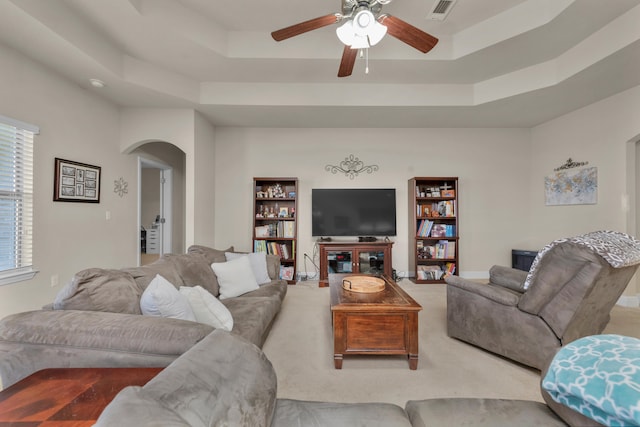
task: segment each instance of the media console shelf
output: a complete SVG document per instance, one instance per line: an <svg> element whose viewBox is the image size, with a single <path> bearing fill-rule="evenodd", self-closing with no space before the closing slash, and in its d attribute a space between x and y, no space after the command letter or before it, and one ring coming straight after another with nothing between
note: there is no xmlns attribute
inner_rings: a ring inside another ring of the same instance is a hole
<svg viewBox="0 0 640 427"><path fill-rule="evenodd" d="M329 275L334 274L384 274L391 278L392 276L392 248L393 242L387 241L359 242L350 241L318 241L319 251L320 270L319 277L319 287L327 287L329 284Z"/></svg>

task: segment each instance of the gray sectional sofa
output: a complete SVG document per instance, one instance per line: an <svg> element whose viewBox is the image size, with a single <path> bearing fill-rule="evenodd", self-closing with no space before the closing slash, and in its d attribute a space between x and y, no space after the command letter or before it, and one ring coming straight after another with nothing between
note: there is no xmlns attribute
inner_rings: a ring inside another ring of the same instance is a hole
<svg viewBox="0 0 640 427"><path fill-rule="evenodd" d="M186 254L164 256L152 264L140 267L115 270L92 268L78 272L67 286L60 291L54 303L42 309L10 315L0 321L0 388L4 388L41 369L61 367L165 367L216 329L211 325L189 320L142 315L140 301L145 291L156 276L160 275L177 288L200 286L214 296L220 296L220 285L211 265L226 262L225 252L233 252L233 248L218 250L202 246L191 246ZM287 292L287 283L279 278L279 257L266 256L269 283L262 284L256 289L238 296L219 300L233 317L232 333L240 336L261 348Z"/></svg>
<svg viewBox="0 0 640 427"><path fill-rule="evenodd" d="M277 398L277 378L272 365L259 348L241 337L221 330L216 330L177 359L143 387L131 386L122 390L104 410L95 425L99 427L139 427L152 426L175 427L225 426L236 427L248 426L255 427L372 427L481 426L485 427L528 426L598 426L601 425L568 408L554 402L548 406L540 402L517 400L467 398L443 398L408 401L404 408L390 403L345 403L319 402Z"/></svg>

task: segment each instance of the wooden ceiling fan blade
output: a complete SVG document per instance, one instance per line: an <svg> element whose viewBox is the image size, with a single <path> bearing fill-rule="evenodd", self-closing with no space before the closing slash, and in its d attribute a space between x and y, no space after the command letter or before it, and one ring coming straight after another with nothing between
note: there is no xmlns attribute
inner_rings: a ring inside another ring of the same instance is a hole
<svg viewBox="0 0 640 427"><path fill-rule="evenodd" d="M338 77L347 77L351 75L353 70L358 50L359 49L353 49L349 46L345 45L338 73Z"/></svg>
<svg viewBox="0 0 640 427"><path fill-rule="evenodd" d="M387 33L405 43L424 53L429 52L438 42L437 38L419 29L396 17L388 15L381 15L378 19L379 22L387 27Z"/></svg>
<svg viewBox="0 0 640 427"><path fill-rule="evenodd" d="M332 14L316 18L290 26L273 32L271 34L274 40L281 41L301 34L333 24L337 22L341 19L339 14Z"/></svg>

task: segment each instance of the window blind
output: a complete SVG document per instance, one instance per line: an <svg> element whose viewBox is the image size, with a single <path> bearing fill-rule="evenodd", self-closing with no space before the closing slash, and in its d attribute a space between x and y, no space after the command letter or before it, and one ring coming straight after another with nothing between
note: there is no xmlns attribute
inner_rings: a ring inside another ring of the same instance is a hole
<svg viewBox="0 0 640 427"><path fill-rule="evenodd" d="M32 264L33 240L32 230L33 224L33 149L34 135L38 133L38 127L0 116L0 285L30 278L35 274Z"/></svg>

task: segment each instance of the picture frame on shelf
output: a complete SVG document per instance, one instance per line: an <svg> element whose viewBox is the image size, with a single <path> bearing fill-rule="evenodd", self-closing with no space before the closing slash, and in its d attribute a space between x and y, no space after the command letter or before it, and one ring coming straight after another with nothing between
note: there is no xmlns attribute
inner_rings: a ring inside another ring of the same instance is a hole
<svg viewBox="0 0 640 427"><path fill-rule="evenodd" d="M255 237L259 238L268 237L270 236L270 231L269 226L265 225L261 226L256 226L255 229Z"/></svg>
<svg viewBox="0 0 640 427"><path fill-rule="evenodd" d="M54 173L54 190L53 201L72 202L96 203L100 202L101 167L59 158L55 158Z"/></svg>
<svg viewBox="0 0 640 427"><path fill-rule="evenodd" d="M294 279L293 278L294 268L290 266L281 266L280 269L280 279L289 281Z"/></svg>
<svg viewBox="0 0 640 427"><path fill-rule="evenodd" d="M288 207L281 207L279 208L278 217L283 218L285 218L289 216L289 211Z"/></svg>

